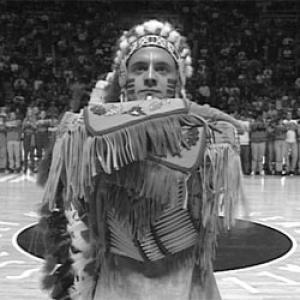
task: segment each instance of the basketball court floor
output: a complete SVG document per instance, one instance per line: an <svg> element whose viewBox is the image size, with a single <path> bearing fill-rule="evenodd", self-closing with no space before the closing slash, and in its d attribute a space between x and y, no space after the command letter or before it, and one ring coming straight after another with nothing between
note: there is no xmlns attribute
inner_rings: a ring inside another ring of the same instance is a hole
<svg viewBox="0 0 300 300"><path fill-rule="evenodd" d="M300 177L254 176L247 176L244 181L249 210L248 216L239 218L240 224L254 224L260 231L260 238L257 238L258 233L252 231L253 226L241 226L234 235L225 238L231 238L225 246L227 252L224 256L224 247L217 251L217 260L221 260L221 265L227 265L226 268L215 268L217 281L224 300L300 300L300 250L298 246L300 242ZM43 190L35 185L35 178L29 175L12 174L6 175L0 173L0 300L41 300L48 299L47 294L40 289L39 282L43 260L29 253L20 245L18 237L27 230L33 227L38 219L37 211ZM253 260L248 264L242 264L249 256ZM289 241L283 245L281 240ZM233 264L239 258L239 264ZM281 247L287 247L281 251ZM231 242L235 245L230 247Z"/></svg>

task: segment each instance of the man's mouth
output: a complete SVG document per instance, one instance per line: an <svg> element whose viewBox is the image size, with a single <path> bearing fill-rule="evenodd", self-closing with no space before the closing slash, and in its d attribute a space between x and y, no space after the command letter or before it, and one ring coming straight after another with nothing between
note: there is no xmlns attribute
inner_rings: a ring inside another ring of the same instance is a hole
<svg viewBox="0 0 300 300"><path fill-rule="evenodd" d="M146 99L150 97L159 97L160 93L160 91L156 90L150 90L146 89L148 90L142 90L137 93L141 95L143 99Z"/></svg>
<svg viewBox="0 0 300 300"><path fill-rule="evenodd" d="M159 93L159 91L157 90L147 89L142 90L138 91L141 93L150 93L154 94L155 93Z"/></svg>

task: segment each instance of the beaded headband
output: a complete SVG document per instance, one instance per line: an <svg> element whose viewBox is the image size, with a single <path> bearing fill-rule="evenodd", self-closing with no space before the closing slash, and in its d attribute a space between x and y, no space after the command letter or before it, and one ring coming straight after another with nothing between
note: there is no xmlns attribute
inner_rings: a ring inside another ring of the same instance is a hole
<svg viewBox="0 0 300 300"><path fill-rule="evenodd" d="M165 39L164 37L155 35L147 35L141 37L137 40L132 43L129 47L129 52L125 59L126 64L128 60L137 50L141 49L140 48L152 46L165 49L165 50L169 52L174 59L178 66L180 58L180 56L178 52L172 43Z"/></svg>

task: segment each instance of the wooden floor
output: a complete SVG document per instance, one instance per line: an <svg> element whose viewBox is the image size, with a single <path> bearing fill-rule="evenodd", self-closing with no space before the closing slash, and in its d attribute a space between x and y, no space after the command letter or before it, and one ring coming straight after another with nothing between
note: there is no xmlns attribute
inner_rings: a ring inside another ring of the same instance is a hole
<svg viewBox="0 0 300 300"><path fill-rule="evenodd" d="M249 204L249 215L247 219L267 225L286 233L293 241L293 247L285 256L266 264L240 270L221 272L216 273L217 281L222 294L223 300L286 300L291 299L300 300L300 250L297 245L300 241L300 176L288 177L254 176L245 178L245 187ZM0 206L1 210L0 221L0 300L38 300L49 299L45 293L40 290L39 281L42 261L21 251L15 243L15 239L19 231L36 222L38 218L36 211L43 191L36 186L33 177L21 175L2 175L0 177Z"/></svg>

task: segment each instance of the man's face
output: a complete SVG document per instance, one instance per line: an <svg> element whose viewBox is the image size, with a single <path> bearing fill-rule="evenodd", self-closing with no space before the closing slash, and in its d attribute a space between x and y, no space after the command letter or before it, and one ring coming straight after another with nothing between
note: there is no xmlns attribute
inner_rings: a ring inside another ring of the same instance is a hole
<svg viewBox="0 0 300 300"><path fill-rule="evenodd" d="M128 61L127 72L127 82L126 86L128 98L129 101L140 99L147 99L148 97L163 98L174 98L178 77L178 73L175 61L171 55L166 50L155 47L146 47L140 49L134 53Z"/></svg>
<svg viewBox="0 0 300 300"><path fill-rule="evenodd" d="M11 120L16 120L16 116L15 112L11 112L10 116Z"/></svg>
<svg viewBox="0 0 300 300"><path fill-rule="evenodd" d="M40 113L40 115L41 119L45 119L46 117L46 113L43 109Z"/></svg>
<svg viewBox="0 0 300 300"><path fill-rule="evenodd" d="M31 107L27 107L27 116L30 117L33 115L33 112Z"/></svg>

